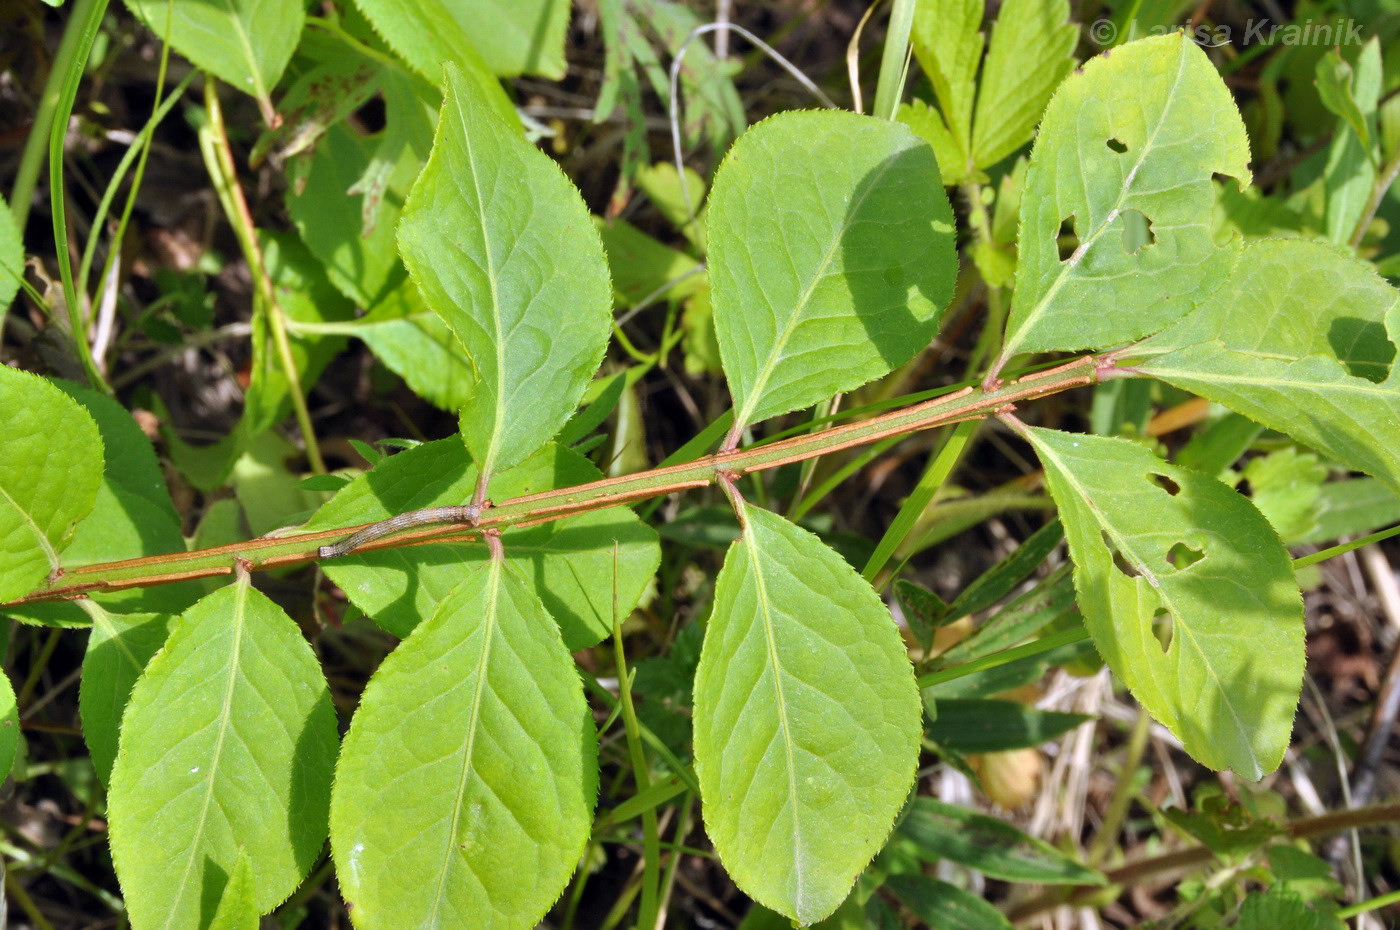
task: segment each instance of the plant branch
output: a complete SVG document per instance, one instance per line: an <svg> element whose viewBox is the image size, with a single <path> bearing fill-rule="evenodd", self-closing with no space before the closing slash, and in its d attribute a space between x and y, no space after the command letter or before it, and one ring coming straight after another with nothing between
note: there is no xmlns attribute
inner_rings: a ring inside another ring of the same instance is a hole
<svg viewBox="0 0 1400 930"><path fill-rule="evenodd" d="M711 485L722 475L742 476L928 429L981 418L1008 410L1017 403L1096 383L1114 368L1115 354L1083 356L1049 370L1037 371L988 391L966 388L869 419L746 449L723 452L676 465L515 498L483 509L470 529L455 520L439 520L447 525L423 527L416 511L384 521L394 532L363 544L364 551L441 542L462 542L477 539L488 531L549 522L570 516ZM11 604L78 597L91 592L146 586L233 573L236 563L258 571L320 559L320 550L352 535L382 524L362 525L263 538L207 549L64 569L42 587ZM396 530L412 524L406 533Z"/></svg>
<svg viewBox="0 0 1400 930"><path fill-rule="evenodd" d="M1294 839L1314 839L1354 829L1400 822L1400 802L1345 810L1294 820L1284 826L1286 833ZM1208 847L1198 845L1129 863L1104 873L1108 885L1130 885L1155 876L1198 868L1212 861L1214 855ZM1007 914L1014 923L1023 923L1049 910L1062 905L1070 906L1101 893L1104 886L1076 886L1055 888L1020 903Z"/></svg>

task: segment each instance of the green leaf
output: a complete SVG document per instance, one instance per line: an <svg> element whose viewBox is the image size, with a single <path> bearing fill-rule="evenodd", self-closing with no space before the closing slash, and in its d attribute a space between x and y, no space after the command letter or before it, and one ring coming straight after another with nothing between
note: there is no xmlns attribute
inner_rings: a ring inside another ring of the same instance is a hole
<svg viewBox="0 0 1400 930"><path fill-rule="evenodd" d="M21 232L15 225L14 217L4 197L0 195L0 320L3 320L5 314L18 291L24 272L24 251Z"/></svg>
<svg viewBox="0 0 1400 930"><path fill-rule="evenodd" d="M933 148L939 168L944 186L958 185L967 180L970 160L958 141L949 131L940 112L921 100L916 98L900 105L896 113L896 120L909 126L916 136L928 143Z"/></svg>
<svg viewBox="0 0 1400 930"><path fill-rule="evenodd" d="M58 388L41 378L0 364L0 436L4 436L5 454L0 459L0 603L22 596L40 585L46 576L60 567L60 555L71 542L77 522L92 510L103 474L103 449L97 426L86 412Z"/></svg>
<svg viewBox="0 0 1400 930"><path fill-rule="evenodd" d="M3 782L12 770L16 754L20 730L17 711L16 697L8 677L0 670L0 782Z"/></svg>
<svg viewBox="0 0 1400 930"><path fill-rule="evenodd" d="M519 118L511 101L486 63L474 37L475 29L460 18L461 5L452 0L354 0L355 5L384 40L411 68L437 86L444 86L445 74L457 73L473 84L487 106L512 127L519 126Z"/></svg>
<svg viewBox="0 0 1400 930"><path fill-rule="evenodd" d="M1012 925L998 910L981 897L952 884L919 874L890 875L885 884L923 923L939 930L1010 930Z"/></svg>
<svg viewBox="0 0 1400 930"><path fill-rule="evenodd" d="M1326 481L1328 470L1315 455L1300 452L1291 445L1251 460L1245 467L1241 475L1249 484L1251 501L1266 517L1285 543L1292 543L1311 532L1317 525L1316 517L1322 484Z"/></svg>
<svg viewBox="0 0 1400 930"><path fill-rule="evenodd" d="M1074 66L1074 53L1080 30L1071 20L1067 0L1006 0L1001 7L991 35L979 91L971 147L973 164L978 168L992 167L1029 141L1052 93Z"/></svg>
<svg viewBox="0 0 1400 930"><path fill-rule="evenodd" d="M1292 930L1342 930L1346 925L1334 916L1311 909L1298 894L1278 888L1271 888L1266 891L1251 894L1246 897L1241 908L1238 921L1234 926L1238 930L1278 930L1283 927Z"/></svg>
<svg viewBox="0 0 1400 930"><path fill-rule="evenodd" d="M981 60L984 40L980 30L983 13L983 0L918 0L911 37L914 54L931 83L942 112L942 122L956 149L966 158L972 147L972 120L977 70ZM951 172L965 177L968 166L966 159Z"/></svg>
<svg viewBox="0 0 1400 930"><path fill-rule="evenodd" d="M1400 422L1400 378L1393 364L1400 336L1400 313L1396 290L1361 263L1328 244L1302 240L1264 240L1247 246L1233 275L1216 296L1185 319L1140 345L1145 360L1130 363L1135 369L1218 402L1270 428L1282 431L1349 467L1369 473L1400 491L1400 444L1395 443L1395 424Z"/></svg>
<svg viewBox="0 0 1400 930"><path fill-rule="evenodd" d="M510 568L495 560L465 570L460 584L385 661L369 683L348 734L337 770L332 806L332 846L340 884L361 928L534 926L556 900L577 865L589 833L597 783L595 734L579 676L551 618L523 581Z"/></svg>
<svg viewBox="0 0 1400 930"><path fill-rule="evenodd" d="M210 72L228 84L258 99L268 117L273 113L270 95L289 61L301 35L304 18L304 3L299 0L222 0L216 4L203 0L127 0L127 6L155 35L167 38L172 47L195 65Z"/></svg>
<svg viewBox="0 0 1400 930"><path fill-rule="evenodd" d="M461 344L443 319L427 308L412 281L406 279L363 317L344 330L362 340L385 366L400 376L415 393L441 409L455 411L466 405L470 400L475 379L470 360Z"/></svg>
<svg viewBox="0 0 1400 930"><path fill-rule="evenodd" d="M660 553L655 533L626 508L611 508L541 525L506 530L502 536L507 561L520 576L531 579L533 589L560 626L570 651L589 647L612 633L614 544L618 546L617 610L625 616L638 603L659 565ZM487 548L478 542L433 544L355 553L325 564L326 572L366 614L395 635L405 637L421 619L432 615L444 598L459 584L464 565L487 560ZM419 508L465 504L470 498L478 477L460 442L450 439L423 444L395 455L353 481L320 510L306 528L311 530L373 522ZM488 489L490 498L500 503L512 497L599 480L601 473L579 453L551 444L516 468L497 476Z"/></svg>
<svg viewBox="0 0 1400 930"><path fill-rule="evenodd" d="M1288 554L1263 516L1243 497L1215 478L1169 465L1131 441L1037 429L1026 432L1046 470L1047 481L1066 528L1081 609L1099 652L1142 705L1177 736L1192 757L1215 769L1229 768L1255 781L1277 767L1288 744L1304 666L1302 605Z"/></svg>
<svg viewBox="0 0 1400 930"><path fill-rule="evenodd" d="M601 360L611 328L611 290L603 248L581 196L556 163L495 116L479 89L457 69L449 66L447 92L432 155L412 191L399 228L400 250L426 303L448 322L472 358L478 377L472 400L462 413L463 435L474 460L488 476L519 463L556 433L568 419Z"/></svg>
<svg viewBox="0 0 1400 930"><path fill-rule="evenodd" d="M914 356L931 341L951 294L956 271L953 221L932 151L900 123L835 111L782 113L752 128L737 141L718 170L710 204L710 271L715 322L725 370L735 401L735 424L744 425L809 405L883 375Z"/></svg>
<svg viewBox="0 0 1400 930"><path fill-rule="evenodd" d="M336 721L320 666L292 619L244 579L207 596L176 621L165 647L151 660L136 685L124 716L118 756L112 771L109 804L111 849L133 928L207 926L241 853L251 858L254 903L261 914L271 910L296 888L322 850L326 833L331 773L337 749Z"/></svg>
<svg viewBox="0 0 1400 930"><path fill-rule="evenodd" d="M104 452L104 479L113 486L140 500L144 506L177 522L178 517L151 441L122 404L104 394L65 380L54 380L53 384L83 407L92 418L98 428Z"/></svg>
<svg viewBox="0 0 1400 930"><path fill-rule="evenodd" d="M1172 322L1217 289L1231 269L1236 253L1215 243L1211 226L1212 172L1248 181L1248 139L1232 97L1201 48L1179 33L1130 43L1092 59L1059 86L1047 109L1030 162L1022 205L1017 278L1003 354L1110 346L1137 338ZM1125 248L1124 231L1145 218L1153 241L1130 252ZM1058 231L1066 221L1071 222L1079 245L1062 261L1057 246Z"/></svg>
<svg viewBox="0 0 1400 930"><path fill-rule="evenodd" d="M133 688L149 661L166 641L172 617L154 614L115 614L95 606L90 612L92 627L83 661L79 700L83 735L99 779L105 784L109 783L112 766L117 755L119 726Z"/></svg>
<svg viewBox="0 0 1400 930"><path fill-rule="evenodd" d="M946 749L961 753L988 753L1035 747L1054 739L1092 718L1079 714L1040 710L1011 700L951 698L939 696L937 703L937 718L928 723L927 737Z"/></svg>
<svg viewBox="0 0 1400 930"><path fill-rule="evenodd" d="M1365 535L1380 528L1400 523L1400 496L1385 483L1369 476L1326 483L1321 487L1317 504L1315 529L1298 540L1300 544L1318 544L1339 539L1345 536L1355 537Z"/></svg>
<svg viewBox="0 0 1400 930"><path fill-rule="evenodd" d="M1352 67L1341 55L1340 48L1334 47L1326 54L1319 58L1316 65L1315 80L1321 101L1332 112L1342 118L1357 136L1366 150L1371 149L1370 130L1367 118L1353 92L1354 73ZM1371 102L1372 112L1375 104L1374 97Z"/></svg>
<svg viewBox="0 0 1400 930"><path fill-rule="evenodd" d="M237 860L224 889L217 908L208 930L259 930L259 912L253 897L253 882L250 862L246 851L239 849Z"/></svg>
<svg viewBox="0 0 1400 930"><path fill-rule="evenodd" d="M910 788L919 750L919 697L903 642L885 606L849 564L809 533L767 511L744 506L745 534L731 547L716 583L715 601L694 683L694 752L707 830L727 871L746 895L805 925L831 914L844 900L858 874L881 847Z"/></svg>
<svg viewBox="0 0 1400 930"><path fill-rule="evenodd" d="M1105 879L1100 873L1083 865L1056 849L1001 820L926 797L914 798L897 830L917 844L921 854L933 861L945 859L1008 882L1092 885L1105 884Z"/></svg>

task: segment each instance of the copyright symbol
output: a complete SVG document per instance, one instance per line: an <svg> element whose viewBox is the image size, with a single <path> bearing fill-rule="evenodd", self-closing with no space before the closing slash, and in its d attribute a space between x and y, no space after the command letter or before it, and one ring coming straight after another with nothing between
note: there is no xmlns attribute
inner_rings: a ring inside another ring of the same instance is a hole
<svg viewBox="0 0 1400 930"><path fill-rule="evenodd" d="M1114 23L1107 19L1100 19L1091 24L1089 30L1090 38L1097 44L1101 46L1109 46L1116 38L1118 30Z"/></svg>

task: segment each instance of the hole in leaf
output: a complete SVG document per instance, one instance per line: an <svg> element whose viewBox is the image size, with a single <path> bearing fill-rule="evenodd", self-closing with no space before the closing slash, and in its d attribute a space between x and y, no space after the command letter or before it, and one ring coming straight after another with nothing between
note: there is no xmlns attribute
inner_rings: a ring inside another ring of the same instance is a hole
<svg viewBox="0 0 1400 930"><path fill-rule="evenodd" d="M1108 148L1114 152L1121 154L1127 152L1127 146L1119 140L1115 138L1109 138L1106 143Z"/></svg>
<svg viewBox="0 0 1400 930"><path fill-rule="evenodd" d="M1387 378L1396 354L1396 347L1389 339L1384 326L1379 322L1350 317L1333 319L1327 335L1329 345L1350 375L1379 384Z"/></svg>
<svg viewBox="0 0 1400 930"><path fill-rule="evenodd" d="M1165 608L1158 608L1154 614L1152 622L1152 633L1159 643L1164 653L1169 651L1173 637L1174 619L1172 614Z"/></svg>
<svg viewBox="0 0 1400 930"><path fill-rule="evenodd" d="M1075 226L1075 217L1071 215L1062 220L1057 236L1057 242L1060 262L1064 262L1069 260L1073 255L1079 243Z"/></svg>
<svg viewBox="0 0 1400 930"><path fill-rule="evenodd" d="M1122 242L1125 253L1132 255L1137 254L1142 248L1155 244L1155 234L1152 229L1150 221L1143 213L1134 209L1124 210L1121 215L1122 229Z"/></svg>
<svg viewBox="0 0 1400 930"><path fill-rule="evenodd" d="M1171 496L1175 496L1179 494L1181 489L1179 485L1172 479L1166 475L1150 472L1147 479Z"/></svg>
<svg viewBox="0 0 1400 930"><path fill-rule="evenodd" d="M1191 548L1183 542L1178 542L1167 552L1167 561L1178 570L1188 568L1205 558L1203 550Z"/></svg>
<svg viewBox="0 0 1400 930"><path fill-rule="evenodd" d="M1142 573L1128 560L1113 542L1106 531L1101 531L1101 537L1105 546L1111 554L1116 568L1126 576L1136 578Z"/></svg>

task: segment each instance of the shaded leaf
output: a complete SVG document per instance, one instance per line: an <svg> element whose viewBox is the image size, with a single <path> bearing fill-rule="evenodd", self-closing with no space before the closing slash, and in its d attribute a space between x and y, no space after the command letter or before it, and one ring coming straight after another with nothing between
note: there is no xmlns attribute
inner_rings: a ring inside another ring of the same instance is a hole
<svg viewBox="0 0 1400 930"><path fill-rule="evenodd" d="M90 611L92 626L83 662L79 704L84 739L98 777L105 784L109 782L112 766L117 754L119 727L133 687L150 660L166 641L172 617L155 614L116 614L98 607Z"/></svg>
<svg viewBox="0 0 1400 930"><path fill-rule="evenodd" d="M1035 747L1054 739L1092 718L1079 714L1040 710L1011 700L951 698L939 696L937 700L937 717L928 723L927 737L947 749L963 754L999 752Z"/></svg>
<svg viewBox="0 0 1400 930"><path fill-rule="evenodd" d="M735 425L744 425L811 404L880 376L914 356L931 341L952 291L956 268L953 221L932 151L901 124L837 111L782 113L750 129L733 146L718 171L710 203L710 270L714 316L724 367L735 402Z"/></svg>
<svg viewBox="0 0 1400 930"><path fill-rule="evenodd" d="M17 712L16 697L7 675L0 671L0 783L8 776L14 764L17 748L20 730Z"/></svg>
<svg viewBox="0 0 1400 930"><path fill-rule="evenodd" d="M103 475L103 449L97 425L81 407L52 384L36 376L0 364L0 435L5 436L5 455L0 458L0 603L22 596L40 585L46 576L60 567L60 555L73 540L75 525L92 510Z"/></svg>
<svg viewBox="0 0 1400 930"><path fill-rule="evenodd" d="M413 283L405 279L367 314L345 330L363 341L384 365L404 379L411 390L439 408L452 411L460 409L470 401L475 378L470 361L457 338L442 318L427 308Z"/></svg>
<svg viewBox="0 0 1400 930"><path fill-rule="evenodd" d="M254 901L259 913L270 911L296 888L322 850L326 834L331 772L337 749L336 719L319 664L291 618L244 579L204 598L175 622L165 647L151 660L135 687L122 722L120 745L111 778L109 804L111 849L133 928L206 926L241 855L250 857Z"/></svg>
<svg viewBox="0 0 1400 930"><path fill-rule="evenodd" d="M1180 739L1188 752L1203 764L1257 779L1278 766L1290 737L1304 666L1302 605L1288 554L1263 516L1242 496L1214 478L1164 463L1140 445L1124 440L1030 428L1026 434L1039 455L1066 528L1081 611L1099 652L1142 705Z"/></svg>
<svg viewBox="0 0 1400 930"><path fill-rule="evenodd" d="M918 756L920 707L909 659L889 612L853 568L811 534L766 511L745 506L745 533L730 549L716 584L715 601L694 683L695 766L701 787L706 828L728 873L751 898L805 925L829 915L845 899L856 877L882 845L908 792Z"/></svg>
<svg viewBox="0 0 1400 930"><path fill-rule="evenodd" d="M0 319L1 321L18 291L24 272L24 251L21 232L15 225L14 217L4 197L0 195Z"/></svg>
<svg viewBox="0 0 1400 930"><path fill-rule="evenodd" d="M552 437L573 413L605 350L611 325L611 289L602 246L582 198L556 163L496 116L478 87L457 69L450 67L445 100L432 155L412 191L399 228L400 250L426 304L445 318L468 352L479 379L462 417L463 435L474 460L488 476L515 465Z"/></svg>
<svg viewBox="0 0 1400 930"><path fill-rule="evenodd" d="M996 908L979 896L954 885L920 874L890 875L885 884L916 917L930 927L935 927L939 930L1010 930L1012 925Z"/></svg>
<svg viewBox="0 0 1400 930"><path fill-rule="evenodd" d="M165 37L176 51L198 66L259 101L266 115L272 114L270 95L289 61L301 35L304 18L304 4L299 0L223 0L217 4L201 0L127 0L127 7L157 36Z"/></svg>
<svg viewBox="0 0 1400 930"><path fill-rule="evenodd" d="M251 868L247 852L240 850L236 862L221 896L217 910L209 926L209 930L257 930L259 923L259 913L253 897L253 884Z"/></svg>
<svg viewBox="0 0 1400 930"><path fill-rule="evenodd" d="M444 927L530 927L537 923L560 894L576 866L589 834L597 781L595 735L578 674L551 618L521 579L494 559L466 570L459 585L384 662L367 687L348 734L337 770L332 809L332 846L341 887L361 928Z"/></svg>
<svg viewBox="0 0 1400 930"><path fill-rule="evenodd" d="M1232 268L1236 253L1215 243L1211 228L1212 172L1248 180L1248 140L1234 100L1203 51L1188 38L1175 34L1132 42L1095 58L1062 83L1049 103L1031 158L1022 205L1017 276L1004 353L1111 346L1145 335L1180 317L1219 287ZM1147 222L1152 240L1131 252L1125 247L1124 232L1132 220ZM1056 241L1065 222L1071 223L1079 245L1062 261Z"/></svg>

